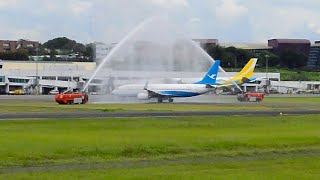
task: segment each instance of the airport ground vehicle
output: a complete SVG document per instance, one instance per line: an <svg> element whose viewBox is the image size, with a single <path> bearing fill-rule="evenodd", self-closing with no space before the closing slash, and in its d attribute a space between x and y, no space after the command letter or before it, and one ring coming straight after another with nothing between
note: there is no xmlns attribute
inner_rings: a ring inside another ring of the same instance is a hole
<svg viewBox="0 0 320 180"><path fill-rule="evenodd" d="M85 93L73 92L69 92L71 93L56 94L55 97L55 101L60 104L86 104L88 101L88 95Z"/></svg>
<svg viewBox="0 0 320 180"><path fill-rule="evenodd" d="M24 95L27 93L25 91L21 89L16 89L18 90L9 91L8 94L11 95Z"/></svg>
<svg viewBox="0 0 320 180"><path fill-rule="evenodd" d="M52 90L48 93L54 95L56 94L59 94L59 91L57 90Z"/></svg>
<svg viewBox="0 0 320 180"><path fill-rule="evenodd" d="M263 100L264 98L264 93L258 92L243 92L245 93L241 93L237 95L237 97L238 101L243 102L259 102Z"/></svg>

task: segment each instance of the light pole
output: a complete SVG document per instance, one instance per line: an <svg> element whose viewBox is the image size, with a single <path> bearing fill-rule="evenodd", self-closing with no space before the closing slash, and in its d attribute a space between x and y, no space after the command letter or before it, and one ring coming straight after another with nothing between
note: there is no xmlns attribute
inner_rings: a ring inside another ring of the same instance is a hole
<svg viewBox="0 0 320 180"><path fill-rule="evenodd" d="M36 95L39 95L39 87L38 72L38 48L34 49L36 50L36 59L35 57L36 63Z"/></svg>
<svg viewBox="0 0 320 180"><path fill-rule="evenodd" d="M72 69L70 68L67 69L70 71L70 78L68 78L68 90L72 89L71 88L70 82L71 84L72 82Z"/></svg>
<svg viewBox="0 0 320 180"><path fill-rule="evenodd" d="M268 59L269 55L266 54L265 56L266 64L266 92L269 93L269 85L268 70Z"/></svg>

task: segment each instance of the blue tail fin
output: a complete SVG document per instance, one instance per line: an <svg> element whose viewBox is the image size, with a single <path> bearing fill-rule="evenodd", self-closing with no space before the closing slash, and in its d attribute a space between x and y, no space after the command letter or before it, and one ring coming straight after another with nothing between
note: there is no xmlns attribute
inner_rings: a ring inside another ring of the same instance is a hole
<svg viewBox="0 0 320 180"><path fill-rule="evenodd" d="M216 60L214 64L213 64L209 70L205 75L202 80L195 83L193 84L205 84L214 85L216 82L216 80L220 64L220 60Z"/></svg>

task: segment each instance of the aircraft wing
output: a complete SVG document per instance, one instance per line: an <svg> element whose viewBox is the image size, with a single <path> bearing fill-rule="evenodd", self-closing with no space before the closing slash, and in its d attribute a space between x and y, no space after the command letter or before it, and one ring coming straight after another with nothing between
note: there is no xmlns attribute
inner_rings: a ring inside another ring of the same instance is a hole
<svg viewBox="0 0 320 180"><path fill-rule="evenodd" d="M149 95L149 97L157 98L172 97L172 95L168 93L162 92L158 92L146 89Z"/></svg>
<svg viewBox="0 0 320 180"><path fill-rule="evenodd" d="M148 88L148 83L147 81L144 87L144 91L145 89L148 93L149 97L157 98L170 97L166 94L163 94L159 92L153 91L149 89Z"/></svg>

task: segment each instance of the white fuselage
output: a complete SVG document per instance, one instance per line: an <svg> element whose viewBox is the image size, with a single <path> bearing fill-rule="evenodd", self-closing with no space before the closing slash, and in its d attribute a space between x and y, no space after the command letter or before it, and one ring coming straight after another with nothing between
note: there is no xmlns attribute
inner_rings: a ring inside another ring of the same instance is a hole
<svg viewBox="0 0 320 180"><path fill-rule="evenodd" d="M202 79L200 78L168 78L167 80L174 83L187 84L199 81L200 80ZM230 79L233 77L217 77L216 83L218 84L222 84L223 82L230 81ZM230 85L234 85L232 84L230 83Z"/></svg>
<svg viewBox="0 0 320 180"><path fill-rule="evenodd" d="M213 88L209 88L205 86L207 85L201 84L149 84L148 86L148 90L161 94L164 94L168 96L175 97L189 97L198 95L203 94L209 92L213 90ZM119 96L130 97L135 97L140 93L148 93L144 88L145 85L141 84L131 84L129 85L124 85L119 87L112 92L114 94Z"/></svg>

